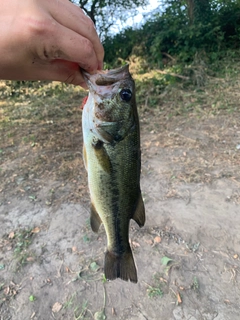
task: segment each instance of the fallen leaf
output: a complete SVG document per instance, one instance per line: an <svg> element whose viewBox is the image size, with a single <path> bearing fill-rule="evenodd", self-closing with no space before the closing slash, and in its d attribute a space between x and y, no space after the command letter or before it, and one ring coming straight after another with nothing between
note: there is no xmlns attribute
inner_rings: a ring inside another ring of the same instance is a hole
<svg viewBox="0 0 240 320"><path fill-rule="evenodd" d="M160 243L161 241L161 237L160 236L156 236L154 239L154 243Z"/></svg>
<svg viewBox="0 0 240 320"><path fill-rule="evenodd" d="M8 295L10 291L9 285L8 287L5 287L3 291L5 295Z"/></svg>
<svg viewBox="0 0 240 320"><path fill-rule="evenodd" d="M181 305L182 301L181 297L179 293L177 293L177 301L179 305L180 303Z"/></svg>
<svg viewBox="0 0 240 320"><path fill-rule="evenodd" d="M32 229L31 233L36 233L40 232L40 228L38 227L34 227L36 228Z"/></svg>
<svg viewBox="0 0 240 320"><path fill-rule="evenodd" d="M90 265L90 267L91 271L95 272L99 270L99 266L96 262L92 262Z"/></svg>
<svg viewBox="0 0 240 320"><path fill-rule="evenodd" d="M140 244L134 241L131 242L133 247L136 248L136 247L140 247Z"/></svg>
<svg viewBox="0 0 240 320"><path fill-rule="evenodd" d="M54 304L52 308L52 312L56 313L60 311L62 308L62 304L58 302L54 303Z"/></svg>
<svg viewBox="0 0 240 320"><path fill-rule="evenodd" d="M168 265L168 263L172 261L172 259L167 257L168 256L164 256L161 260L161 263L166 266Z"/></svg>
<svg viewBox="0 0 240 320"><path fill-rule="evenodd" d="M15 235L14 231L13 231L9 233L8 238L13 239Z"/></svg>
<svg viewBox="0 0 240 320"><path fill-rule="evenodd" d="M150 239L145 239L145 242L150 245L154 244L152 243L154 242Z"/></svg>
<svg viewBox="0 0 240 320"><path fill-rule="evenodd" d="M29 263L30 262L34 261L34 258L33 257L29 257L26 259Z"/></svg>

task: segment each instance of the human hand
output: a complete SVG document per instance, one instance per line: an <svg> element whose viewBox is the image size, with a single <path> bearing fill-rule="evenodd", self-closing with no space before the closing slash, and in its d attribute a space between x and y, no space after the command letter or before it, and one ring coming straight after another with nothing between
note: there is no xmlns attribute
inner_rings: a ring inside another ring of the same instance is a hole
<svg viewBox="0 0 240 320"><path fill-rule="evenodd" d="M14 0L8 1L4 0L0 0L0 79L7 80L54 80L79 85L85 88L87 87L80 71L80 67L90 73L93 73L102 68L104 52L93 23L83 12L80 8L74 5L67 0Z"/></svg>

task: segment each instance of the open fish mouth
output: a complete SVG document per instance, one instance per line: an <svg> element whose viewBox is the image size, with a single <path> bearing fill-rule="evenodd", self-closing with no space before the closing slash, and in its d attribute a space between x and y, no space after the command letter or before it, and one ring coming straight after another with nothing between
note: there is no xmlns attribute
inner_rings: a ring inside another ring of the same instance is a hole
<svg viewBox="0 0 240 320"><path fill-rule="evenodd" d="M128 80L132 79L129 73L129 65L125 65L125 66L115 69L105 70L98 71L96 74L92 75L84 71L82 71L83 76L86 82L89 89L90 93L99 95L105 97L109 96L110 92L112 94L111 95L116 93L117 91L117 84L121 81L122 85L126 81L130 81Z"/></svg>

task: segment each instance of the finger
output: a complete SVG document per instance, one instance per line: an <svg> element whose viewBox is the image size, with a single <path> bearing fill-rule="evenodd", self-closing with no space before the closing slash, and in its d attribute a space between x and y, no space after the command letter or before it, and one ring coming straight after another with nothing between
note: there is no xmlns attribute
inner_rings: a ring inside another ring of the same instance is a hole
<svg viewBox="0 0 240 320"><path fill-rule="evenodd" d="M48 2L44 5L47 5L53 18L60 24L68 28L82 36L90 41L93 45L93 49L97 57L99 63L101 64L103 60L104 54L103 46L102 45L97 34L95 27L92 21L89 17L84 14L83 10L78 7L67 0L44 0Z"/></svg>
<svg viewBox="0 0 240 320"><path fill-rule="evenodd" d="M37 60L31 67L26 69L23 76L21 72L21 80L40 80L59 81L71 84L78 85L86 89L87 87L83 77L80 71L78 64L62 60L58 59L60 60L56 60L49 62L45 62L41 60ZM19 76L13 79L19 80ZM16 70L15 73L16 75Z"/></svg>
<svg viewBox="0 0 240 320"><path fill-rule="evenodd" d="M82 68L91 72L95 72L98 67L98 60L94 51L92 43L87 39L83 37L75 32L57 23L54 24L48 23L48 27L47 32L39 36L43 38L36 37L32 37L31 42L32 47L37 49L36 56L40 59L47 61L59 59L65 60L77 63ZM39 46L39 42L42 44Z"/></svg>
<svg viewBox="0 0 240 320"><path fill-rule="evenodd" d="M77 64L71 62L60 60L56 60L51 62L47 68L41 68L41 70L38 74L38 78L42 76L42 79L54 81L59 81L64 82L70 84L78 85L86 89L87 89L87 86Z"/></svg>

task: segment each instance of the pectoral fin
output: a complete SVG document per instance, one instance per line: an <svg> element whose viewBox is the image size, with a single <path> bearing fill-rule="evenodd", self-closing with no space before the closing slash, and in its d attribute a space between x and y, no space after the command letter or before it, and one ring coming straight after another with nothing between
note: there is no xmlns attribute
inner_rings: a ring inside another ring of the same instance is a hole
<svg viewBox="0 0 240 320"><path fill-rule="evenodd" d="M140 227L144 226L145 222L145 210L144 203L142 198L141 191L140 193L137 204L136 209L132 217L132 218L139 226Z"/></svg>
<svg viewBox="0 0 240 320"><path fill-rule="evenodd" d="M92 143L98 163L105 172L110 173L112 167L110 159L107 153L105 147L104 149L104 145L102 141L98 140L98 141Z"/></svg>
<svg viewBox="0 0 240 320"><path fill-rule="evenodd" d="M95 208L93 204L91 204L91 208L90 211L91 209L90 223L92 231L96 232L97 233L102 222L100 217Z"/></svg>
<svg viewBox="0 0 240 320"><path fill-rule="evenodd" d="M93 133L101 140L105 143L112 143L115 139L116 133L118 136L119 126L120 122L106 122L102 121L98 123L97 123L95 127L93 129Z"/></svg>
<svg viewBox="0 0 240 320"><path fill-rule="evenodd" d="M99 126L96 131L97 131L100 138L100 139L106 143L112 143L114 141L114 137L109 133L105 130Z"/></svg>

